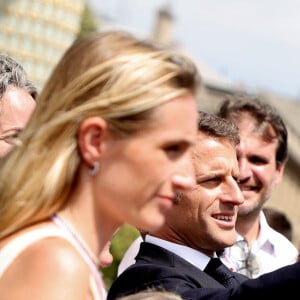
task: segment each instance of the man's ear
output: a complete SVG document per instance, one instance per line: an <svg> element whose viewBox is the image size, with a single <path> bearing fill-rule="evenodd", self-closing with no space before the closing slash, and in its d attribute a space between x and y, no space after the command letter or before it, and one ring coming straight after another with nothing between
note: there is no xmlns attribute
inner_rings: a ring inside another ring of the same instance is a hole
<svg viewBox="0 0 300 300"><path fill-rule="evenodd" d="M95 161L98 161L100 158L104 148L104 138L107 134L107 122L103 118L99 117L88 117L81 123L78 132L78 138L77 136L79 149L82 157L88 166L93 166Z"/></svg>
<svg viewBox="0 0 300 300"><path fill-rule="evenodd" d="M286 162L284 162L277 168L276 173L275 184L277 185L281 183L283 176L284 171Z"/></svg>

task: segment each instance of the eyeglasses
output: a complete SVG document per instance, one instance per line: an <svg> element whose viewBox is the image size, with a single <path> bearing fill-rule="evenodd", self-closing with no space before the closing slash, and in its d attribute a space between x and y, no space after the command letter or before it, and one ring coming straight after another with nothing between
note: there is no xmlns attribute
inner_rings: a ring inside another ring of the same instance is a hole
<svg viewBox="0 0 300 300"><path fill-rule="evenodd" d="M259 265L257 260L255 256L251 251L249 248L247 240L243 239L238 241L233 245L228 249L230 249L230 253L229 254L231 258L231 259L235 261L237 266L237 272L245 275L251 278L258 274L259 270Z"/></svg>
<svg viewBox="0 0 300 300"><path fill-rule="evenodd" d="M21 134L22 128L12 128L14 129L7 130L5 133L5 134L0 135L0 141L3 141L7 143L8 144L13 145L17 145L20 143L19 136L20 132Z"/></svg>

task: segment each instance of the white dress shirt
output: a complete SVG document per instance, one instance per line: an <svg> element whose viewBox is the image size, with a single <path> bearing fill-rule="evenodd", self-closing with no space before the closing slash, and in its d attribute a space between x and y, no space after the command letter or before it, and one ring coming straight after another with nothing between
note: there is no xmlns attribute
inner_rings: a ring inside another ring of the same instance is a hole
<svg viewBox="0 0 300 300"><path fill-rule="evenodd" d="M189 247L170 242L150 235L146 235L145 241L156 245L166 249L172 252L186 260L198 268L204 270L210 259L208 256L196 250ZM138 237L130 246L125 253L118 267L118 276L128 267L135 262L135 258L139 250L140 244L143 240L141 237Z"/></svg>
<svg viewBox="0 0 300 300"><path fill-rule="evenodd" d="M258 265L258 272L252 277L255 278L265 273L270 272L282 267L296 262L298 254L297 248L283 235L271 228L268 224L263 212L260 212L260 232L257 240L252 245L251 251L254 255ZM224 253L221 257L223 263L227 265L231 270L236 271L240 268L241 264L236 259L232 258L231 251L232 246L225 249ZM238 234L237 241L244 238Z"/></svg>

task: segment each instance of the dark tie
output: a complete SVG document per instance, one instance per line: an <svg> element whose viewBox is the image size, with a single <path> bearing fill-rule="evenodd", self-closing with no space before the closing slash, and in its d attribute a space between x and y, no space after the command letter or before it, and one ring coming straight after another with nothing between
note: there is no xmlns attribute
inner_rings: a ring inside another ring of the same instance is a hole
<svg viewBox="0 0 300 300"><path fill-rule="evenodd" d="M219 258L211 258L209 262L204 271L205 272L211 276L227 288L236 287L236 286L240 285L240 283L235 277L235 273L231 271L223 264Z"/></svg>

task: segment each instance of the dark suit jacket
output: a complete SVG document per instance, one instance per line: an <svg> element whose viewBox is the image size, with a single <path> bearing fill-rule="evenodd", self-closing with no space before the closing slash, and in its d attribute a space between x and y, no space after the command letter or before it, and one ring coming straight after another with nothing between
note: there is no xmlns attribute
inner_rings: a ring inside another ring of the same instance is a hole
<svg viewBox="0 0 300 300"><path fill-rule="evenodd" d="M124 271L115 281L109 290L107 300L114 300L121 296L135 293L141 290L152 288L167 290L171 291L180 295L185 299L192 300L224 300L228 299L232 300L239 299L259 300L276 299L279 297L285 297L289 294L295 293L294 299L298 299L300 283L300 264L298 263L278 270L262 276L257 279L247 279L239 274L233 273L236 279L244 282L233 288L226 288L207 274L180 257L169 251L158 246L143 241L136 259L136 263Z"/></svg>
<svg viewBox="0 0 300 300"><path fill-rule="evenodd" d="M208 287L206 288L224 288L224 286L213 278L176 254L165 249L147 242L143 242L140 247L140 250L136 258L136 264L135 264L125 271L120 276L113 285L110 290L108 299L114 299L118 296L127 294L131 294L144 289L151 287L169 290L179 294L194 288ZM237 281L240 282L245 281L246 277L240 274L232 272L232 276L236 277Z"/></svg>

